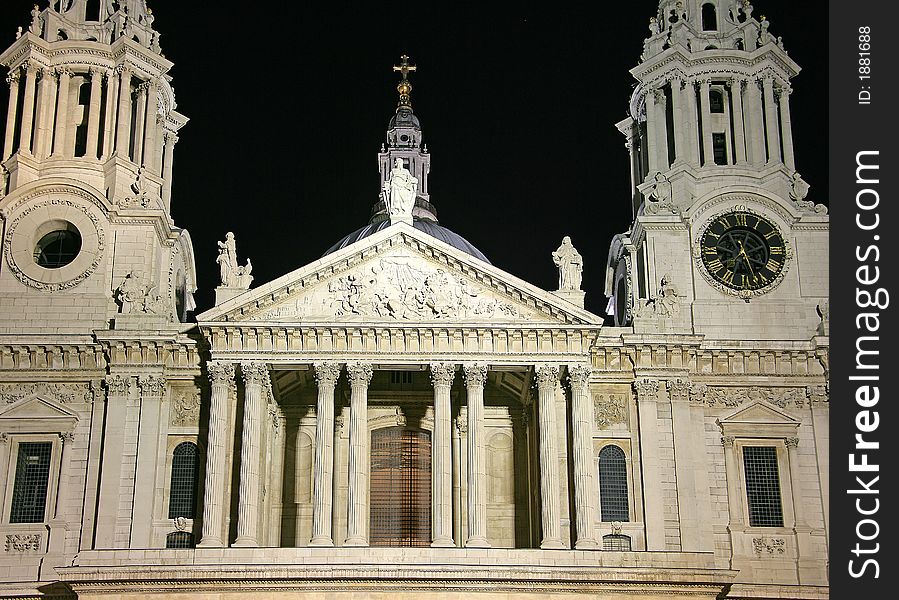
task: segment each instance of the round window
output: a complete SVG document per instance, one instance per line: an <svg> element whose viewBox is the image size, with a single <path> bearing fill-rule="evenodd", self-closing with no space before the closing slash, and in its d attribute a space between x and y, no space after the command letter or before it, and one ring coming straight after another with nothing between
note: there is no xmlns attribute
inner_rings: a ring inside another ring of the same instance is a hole
<svg viewBox="0 0 899 600"><path fill-rule="evenodd" d="M82 244L82 238L76 227L69 222L53 222L52 230L43 234L37 242L34 249L34 260L39 266L49 269L55 269L63 267L71 263L80 252Z"/></svg>

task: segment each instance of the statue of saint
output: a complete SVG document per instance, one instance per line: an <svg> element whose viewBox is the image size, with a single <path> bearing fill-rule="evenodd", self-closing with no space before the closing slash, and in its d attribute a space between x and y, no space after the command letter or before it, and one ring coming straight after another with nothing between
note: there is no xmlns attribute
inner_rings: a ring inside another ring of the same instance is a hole
<svg viewBox="0 0 899 600"><path fill-rule="evenodd" d="M560 247L556 251L552 253L553 262L559 269L559 291L567 290L580 291L582 282L583 258L573 246L569 236L565 236Z"/></svg>
<svg viewBox="0 0 899 600"><path fill-rule="evenodd" d="M231 232L227 232L225 242L217 241L219 253L216 261L219 265L220 271L221 287L248 289L253 278L251 275L252 269L252 265L248 258L246 266L240 266L237 261L236 246L235 235Z"/></svg>
<svg viewBox="0 0 899 600"><path fill-rule="evenodd" d="M397 158L389 179L385 184L384 195L386 202L388 214L392 222L401 221L411 222L413 208L417 192L418 179L412 175L410 171L403 166L402 158Z"/></svg>

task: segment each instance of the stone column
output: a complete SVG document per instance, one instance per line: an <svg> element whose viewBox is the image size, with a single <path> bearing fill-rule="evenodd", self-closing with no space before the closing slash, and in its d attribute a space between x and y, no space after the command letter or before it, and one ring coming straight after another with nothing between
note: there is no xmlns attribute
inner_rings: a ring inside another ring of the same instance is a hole
<svg viewBox="0 0 899 600"><path fill-rule="evenodd" d="M318 388L318 395L316 415L316 434L314 451L313 482L313 520L311 546L333 546L332 531L334 437L334 399L335 387L341 371L341 365L333 362L320 362L314 364L314 373Z"/></svg>
<svg viewBox="0 0 899 600"><path fill-rule="evenodd" d="M357 362L346 365L351 388L348 475L348 500L347 537L343 546L368 546L368 510L370 455L370 435L368 430L367 405L368 386L374 372L371 364Z"/></svg>
<svg viewBox="0 0 899 600"><path fill-rule="evenodd" d="M546 549L564 548L561 538L559 475L556 435L557 427L555 411L556 392L559 380L559 369L554 366L545 365L536 368L538 390L539 455L540 477L542 534L541 548Z"/></svg>
<svg viewBox="0 0 899 600"><path fill-rule="evenodd" d="M119 78L117 129L115 145L116 152L120 158L130 158L131 114L131 81L132 73L129 65L122 65Z"/></svg>
<svg viewBox="0 0 899 600"><path fill-rule="evenodd" d="M745 113L747 122L749 149L749 162L756 166L762 166L766 161L765 155L764 126L763 111L760 96L759 83L757 79L747 80L745 103Z"/></svg>
<svg viewBox="0 0 899 600"><path fill-rule="evenodd" d="M63 554L65 550L65 541L67 529L67 517L65 503L69 494L69 480L72 472L71 463L71 457L75 436L72 432L59 433L61 449L60 468L55 503L51 512L52 516L50 523L50 533L48 543L48 554Z"/></svg>
<svg viewBox="0 0 899 600"><path fill-rule="evenodd" d="M714 156L711 125L710 98L710 80L707 79L700 82L700 105L702 125L701 128L701 133L703 153L703 162L702 166L714 165Z"/></svg>
<svg viewBox="0 0 899 600"><path fill-rule="evenodd" d="M152 515L154 511L157 459L159 454L160 422L162 418L167 418L168 414L162 411L166 382L163 377L156 375L142 375L137 378L141 396L139 413L140 417L138 433L138 450L136 459L133 510L133 515ZM131 548L147 548L151 546L151 520L134 518L131 524Z"/></svg>
<svg viewBox="0 0 899 600"><path fill-rule="evenodd" d="M116 71L106 71L106 97L103 144L101 154L101 160L107 159L113 151L114 146L114 142L116 111L115 108L118 102L118 88L116 75Z"/></svg>
<svg viewBox="0 0 899 600"><path fill-rule="evenodd" d="M224 527L225 487L228 421L230 392L234 384L235 369L233 364L216 361L207 363L207 372L211 387L211 392L204 492L204 512L202 522L202 537L198 547L225 547Z"/></svg>
<svg viewBox="0 0 899 600"><path fill-rule="evenodd" d="M149 82L143 82L137 88L136 111L134 128L132 134L134 138L132 161L139 166L143 165L144 138L145 126L147 118L147 101Z"/></svg>
<svg viewBox="0 0 899 600"><path fill-rule="evenodd" d="M794 528L799 529L805 528L804 509L802 495L802 476L800 466L800 459L798 451L799 437L794 437L785 439L789 465L789 471L792 494L792 500L794 516Z"/></svg>
<svg viewBox="0 0 899 600"><path fill-rule="evenodd" d="M667 99L663 88L654 90L656 112L655 116L656 122L656 133L658 137L657 142L658 168L662 171L668 170L669 166L667 127Z"/></svg>
<svg viewBox="0 0 899 600"><path fill-rule="evenodd" d="M598 495L593 482L592 472L593 466L592 440L593 434L593 409L590 397L588 384L591 371L587 365L577 365L569 369L569 381L571 386L572 402L571 407L575 502L577 538L575 544L575 549L591 549L597 546L594 531L594 518L598 504Z"/></svg>
<svg viewBox="0 0 899 600"><path fill-rule="evenodd" d="M7 77L7 81L10 87L6 126L5 131L5 139L3 156L4 160L8 158L12 155L13 151L15 128L17 117L20 71L17 69L11 71Z"/></svg>
<svg viewBox="0 0 899 600"><path fill-rule="evenodd" d="M162 190L163 203L167 210L169 209L171 200L172 181L173 169L173 157L175 145L179 139L174 133L164 133L163 170L163 178L164 180Z"/></svg>
<svg viewBox="0 0 899 600"><path fill-rule="evenodd" d="M98 157L100 114L102 90L102 80L104 71L97 67L91 67L90 71L91 79L91 84L87 139L87 150L86 157L94 159Z"/></svg>
<svg viewBox="0 0 899 600"><path fill-rule="evenodd" d="M237 536L233 546L255 547L259 545L259 511L261 491L261 455L262 425L266 404L264 396L264 385L268 374L266 366L259 362L241 362L241 372L244 380L245 390L240 470Z"/></svg>
<svg viewBox="0 0 899 600"><path fill-rule="evenodd" d="M35 137L32 145L34 155L40 158L47 158L52 141L52 132L56 106L56 96L57 84L54 69L44 69L39 82L36 109Z"/></svg>
<svg viewBox="0 0 899 600"><path fill-rule="evenodd" d="M701 131L699 125L697 101L695 82L686 80L684 93L687 115L685 132L687 140L688 152L688 161L692 166L700 166L699 153Z"/></svg>
<svg viewBox="0 0 899 600"><path fill-rule="evenodd" d="M472 363L463 366L463 377L467 393L467 491L468 535L465 547L484 548L490 547L487 537L486 488L486 471L484 441L484 416L483 397L487 374L487 365Z"/></svg>
<svg viewBox="0 0 899 600"><path fill-rule="evenodd" d="M736 164L741 165L745 165L747 161L744 123L743 116L743 91L744 81L740 79L731 80L731 96L733 104L733 112L734 134L736 157Z"/></svg>
<svg viewBox="0 0 899 600"><path fill-rule="evenodd" d="M795 162L792 135L791 117L789 107L789 96L792 92L791 88L784 86L779 89L778 100L782 133L783 155L784 163L791 171L795 169Z"/></svg>
<svg viewBox="0 0 899 600"><path fill-rule="evenodd" d="M452 525L452 464L451 429L452 425L450 392L455 375L455 364L435 363L430 365L431 380L434 390L434 426L432 442L432 547L454 547Z"/></svg>
<svg viewBox="0 0 899 600"><path fill-rule="evenodd" d="M647 90L645 95L646 141L649 175L661 169L658 158L658 151L657 147L658 141L658 137L656 129L659 125L656 121L656 107L655 90Z"/></svg>
<svg viewBox="0 0 899 600"><path fill-rule="evenodd" d="M780 156L780 148L776 109L773 87L773 78L767 75L763 80L763 91L765 111L765 120L767 135L767 141L768 155L767 164L772 164L779 160Z"/></svg>
<svg viewBox="0 0 899 600"><path fill-rule="evenodd" d="M28 62L22 64L26 74L24 97L22 108L20 139L19 148L20 152L27 154L31 154L32 144L32 130L35 108L35 101L36 81L39 68L36 63Z"/></svg>
<svg viewBox="0 0 899 600"><path fill-rule="evenodd" d="M159 174L160 172L157 159L158 155L158 139L159 135L158 108L158 85L156 80L151 80L147 85L147 89L145 127L142 161L145 167L155 174Z"/></svg>
<svg viewBox="0 0 899 600"><path fill-rule="evenodd" d="M643 480L650 482L657 482L661 480L660 473L659 439L657 411L659 380L644 378L634 383L637 399L640 453L643 470ZM647 488L644 493L644 520L646 524L646 550L666 550L664 523L664 505L661 493L653 493Z"/></svg>
<svg viewBox="0 0 899 600"><path fill-rule="evenodd" d="M729 523L728 527L731 532L736 531L741 531L746 527L743 519L742 500L742 495L739 483L740 479L740 470L738 458L736 454L736 450L734 446L735 440L735 436L722 436L721 441L724 448L729 516Z"/></svg>
<svg viewBox="0 0 899 600"><path fill-rule="evenodd" d="M674 163L689 162L686 141L688 138L688 130L685 123L683 91L682 88L683 82L679 79L675 78L670 81L672 93L672 112L675 156Z"/></svg>
<svg viewBox="0 0 899 600"><path fill-rule="evenodd" d="M68 69L63 67L57 70L59 79L58 88L57 113L56 118L52 156L55 157L61 157L68 156L69 152L67 144L69 116L68 104L71 78L72 74Z"/></svg>

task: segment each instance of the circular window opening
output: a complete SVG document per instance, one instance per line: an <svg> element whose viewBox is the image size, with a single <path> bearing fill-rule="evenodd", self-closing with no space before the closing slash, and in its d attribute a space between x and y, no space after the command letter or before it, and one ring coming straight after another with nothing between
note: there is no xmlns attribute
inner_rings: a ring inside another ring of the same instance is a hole
<svg viewBox="0 0 899 600"><path fill-rule="evenodd" d="M46 232L38 231L40 237L35 246L34 253L34 260L39 266L50 269L61 268L71 263L81 250L82 238L76 227L70 223L63 221L54 221L40 228Z"/></svg>
<svg viewBox="0 0 899 600"><path fill-rule="evenodd" d="M409 140L409 136L404 134L400 136L400 140L403 142L405 142Z"/></svg>

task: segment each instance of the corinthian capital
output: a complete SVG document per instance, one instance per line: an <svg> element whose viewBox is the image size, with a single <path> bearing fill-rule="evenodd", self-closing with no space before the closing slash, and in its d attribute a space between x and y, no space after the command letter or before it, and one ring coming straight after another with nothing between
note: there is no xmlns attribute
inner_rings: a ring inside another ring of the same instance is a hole
<svg viewBox="0 0 899 600"><path fill-rule="evenodd" d="M659 390L659 381L655 379L645 378L633 382L634 388L637 394L638 401L643 400L650 400L655 399Z"/></svg>
<svg viewBox="0 0 899 600"><path fill-rule="evenodd" d="M235 375L235 369L233 363L215 361L207 363L207 375L209 380L212 385L232 385Z"/></svg>
<svg viewBox="0 0 899 600"><path fill-rule="evenodd" d="M667 386L671 400L678 400L687 401L689 397L690 384L681 379L667 381Z"/></svg>
<svg viewBox="0 0 899 600"><path fill-rule="evenodd" d="M478 386L482 387L486 384L487 371L487 367L485 364L477 363L463 364L463 378L466 386Z"/></svg>
<svg viewBox="0 0 899 600"><path fill-rule="evenodd" d="M268 371L266 366L263 362L241 362L241 371L245 384L252 384L263 385L266 383L268 376Z"/></svg>
<svg viewBox="0 0 899 600"><path fill-rule="evenodd" d="M347 371L350 382L352 386L368 386L373 376L373 366L369 363L356 362L347 364Z"/></svg>
<svg viewBox="0 0 899 600"><path fill-rule="evenodd" d="M455 375L455 365L446 363L432 363L430 366L430 376L433 388L442 387L450 387L454 381Z"/></svg>
<svg viewBox="0 0 899 600"><path fill-rule="evenodd" d="M559 370L557 366L549 365L542 365L537 368L535 373L538 387L551 386L557 385L559 381Z"/></svg>
<svg viewBox="0 0 899 600"><path fill-rule="evenodd" d="M131 383L130 377L125 377L116 374L116 375L108 375L105 381L109 396L124 396L128 394Z"/></svg>
<svg viewBox="0 0 899 600"><path fill-rule="evenodd" d="M138 384L140 388L142 395L149 396L162 396L166 382L164 378L156 375L141 375L138 379Z"/></svg>
<svg viewBox="0 0 899 600"><path fill-rule="evenodd" d="M316 362L313 366L315 379L319 387L329 387L333 388L336 384L341 372L342 368L340 364L335 362Z"/></svg>
<svg viewBox="0 0 899 600"><path fill-rule="evenodd" d="M573 367L569 367L569 379L572 389L585 389L588 383L591 373L591 369L586 365L577 365Z"/></svg>

